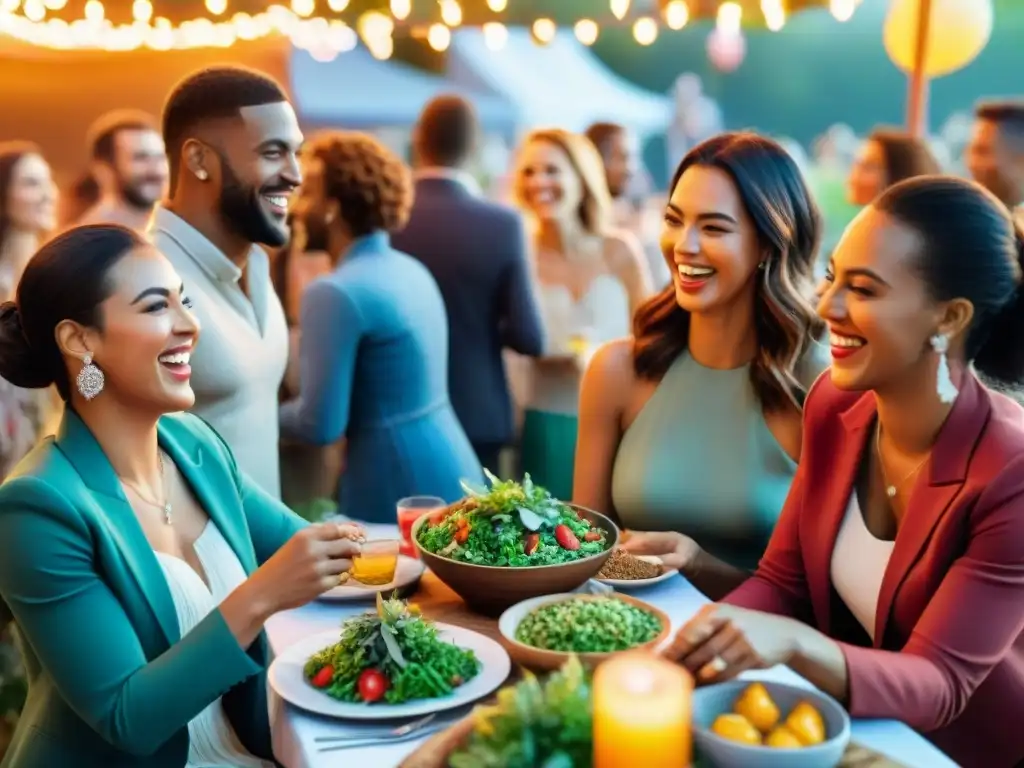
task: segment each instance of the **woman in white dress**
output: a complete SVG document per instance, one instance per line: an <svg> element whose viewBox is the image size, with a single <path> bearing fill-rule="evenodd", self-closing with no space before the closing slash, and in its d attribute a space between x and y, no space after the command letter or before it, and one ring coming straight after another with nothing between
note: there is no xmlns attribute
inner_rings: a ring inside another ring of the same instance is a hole
<svg viewBox="0 0 1024 768"><path fill-rule="evenodd" d="M531 225L538 292L547 336L546 356L532 361L516 361L520 370L513 385L525 415L521 440L521 469L559 498L571 499L579 390L582 373L591 351L607 341L629 334L632 313L651 294L651 279L637 238L629 233L611 230L611 201L599 152L584 136L552 128L531 133L520 150L514 181L514 194L518 205L527 213Z"/></svg>

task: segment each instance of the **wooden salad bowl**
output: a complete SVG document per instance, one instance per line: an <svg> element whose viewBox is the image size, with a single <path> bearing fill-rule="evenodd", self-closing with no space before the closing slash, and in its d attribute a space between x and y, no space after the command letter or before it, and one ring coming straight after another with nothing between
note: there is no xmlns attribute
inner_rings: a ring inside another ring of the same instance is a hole
<svg viewBox="0 0 1024 768"><path fill-rule="evenodd" d="M526 599L551 594L572 592L596 576L620 540L620 531L610 518L600 513L572 504L566 504L593 525L605 531L607 535L606 549L602 552L572 562L550 565L519 567L479 565L452 560L426 551L417 540L420 527L428 523L428 516L423 516L413 525L412 538L422 560L439 579L461 597L470 609L487 616L497 617L506 609Z"/></svg>

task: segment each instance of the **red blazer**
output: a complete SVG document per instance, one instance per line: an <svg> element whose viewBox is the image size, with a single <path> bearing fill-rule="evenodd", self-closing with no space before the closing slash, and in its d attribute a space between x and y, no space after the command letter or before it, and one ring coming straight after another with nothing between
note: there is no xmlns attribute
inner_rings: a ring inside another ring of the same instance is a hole
<svg viewBox="0 0 1024 768"><path fill-rule="evenodd" d="M725 599L730 604L804 619L840 643L847 662L850 688L849 711L853 717L901 720L922 733L965 768L1011 768L1024 758L1024 409L1006 397L985 388L969 374L933 449L931 461L916 481L882 582L876 617L877 638L873 644L836 593L830 581L830 560L863 452L871 447L876 410L874 394L842 391L833 386L827 372L813 386L805 407L802 458L776 529L755 575Z"/></svg>

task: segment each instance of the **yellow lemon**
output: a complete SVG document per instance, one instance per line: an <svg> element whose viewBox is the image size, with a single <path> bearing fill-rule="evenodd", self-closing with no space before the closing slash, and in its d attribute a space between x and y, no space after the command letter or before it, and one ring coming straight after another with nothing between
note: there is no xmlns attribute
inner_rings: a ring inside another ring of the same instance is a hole
<svg viewBox="0 0 1024 768"><path fill-rule="evenodd" d="M722 738L732 741L750 745L761 745L761 736L757 729L742 715L728 713L717 716L711 727L711 731Z"/></svg>
<svg viewBox="0 0 1024 768"><path fill-rule="evenodd" d="M804 746L794 733L783 725L775 728L770 732L765 741L765 745L772 748L789 749L801 748Z"/></svg>
<svg viewBox="0 0 1024 768"><path fill-rule="evenodd" d="M785 725L800 741L804 746L810 746L822 743L826 736L824 723L821 715L814 706L803 700L794 708L785 721Z"/></svg>
<svg viewBox="0 0 1024 768"><path fill-rule="evenodd" d="M770 696L764 685L760 683L755 683L746 688L734 705L734 712L745 717L756 728L763 733L767 733L773 729L779 721L781 712Z"/></svg>

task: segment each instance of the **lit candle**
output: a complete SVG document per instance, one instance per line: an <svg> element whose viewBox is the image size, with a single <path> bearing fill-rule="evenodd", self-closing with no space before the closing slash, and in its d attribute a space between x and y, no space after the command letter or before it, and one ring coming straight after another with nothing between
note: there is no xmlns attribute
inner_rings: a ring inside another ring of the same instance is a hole
<svg viewBox="0 0 1024 768"><path fill-rule="evenodd" d="M622 654L600 665L594 673L593 692L594 768L621 768L632 765L647 768L685 768L691 764L691 698L694 681L682 667L648 654Z"/></svg>

